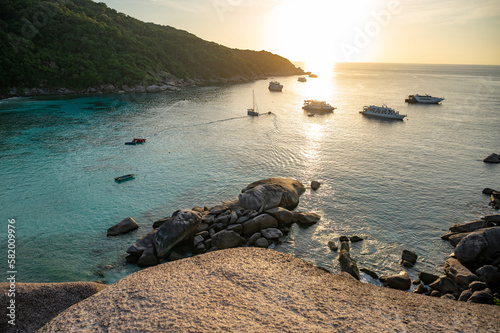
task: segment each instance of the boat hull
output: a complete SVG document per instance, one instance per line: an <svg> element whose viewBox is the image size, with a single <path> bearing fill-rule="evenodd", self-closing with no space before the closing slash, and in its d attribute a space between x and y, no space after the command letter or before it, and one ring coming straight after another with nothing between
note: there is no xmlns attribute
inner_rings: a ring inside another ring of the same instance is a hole
<svg viewBox="0 0 500 333"><path fill-rule="evenodd" d="M126 175L114 178L115 181L118 182L126 181L127 180L131 180L135 178L135 175L133 174L129 174L127 175Z"/></svg>
<svg viewBox="0 0 500 333"><path fill-rule="evenodd" d="M401 115L397 114L396 115L378 114L369 112L361 111L359 112L365 116L377 118L381 119L398 120L403 120L405 117L405 115Z"/></svg>
<svg viewBox="0 0 500 333"><path fill-rule="evenodd" d="M410 95L406 100L405 98L405 102L412 104L439 104L442 100L443 102L444 98L440 98L434 97L427 95L424 96L420 95Z"/></svg>
<svg viewBox="0 0 500 333"><path fill-rule="evenodd" d="M302 107L304 110L315 113L331 113L334 111L334 107L323 107L325 108L310 106L306 106Z"/></svg>

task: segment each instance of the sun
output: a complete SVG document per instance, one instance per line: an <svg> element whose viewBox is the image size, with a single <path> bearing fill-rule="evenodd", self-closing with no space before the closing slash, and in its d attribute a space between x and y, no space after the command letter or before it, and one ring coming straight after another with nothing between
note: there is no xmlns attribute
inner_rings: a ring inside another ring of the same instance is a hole
<svg viewBox="0 0 500 333"><path fill-rule="evenodd" d="M357 0L345 1L331 0L327 1L315 0L303 1L294 0L284 2L274 8L268 16L272 23L269 30L270 37L278 50L282 50L283 54L290 59L314 64L323 69L336 62L343 61L344 56L339 45L350 36L357 25L361 26L371 7L370 0Z"/></svg>

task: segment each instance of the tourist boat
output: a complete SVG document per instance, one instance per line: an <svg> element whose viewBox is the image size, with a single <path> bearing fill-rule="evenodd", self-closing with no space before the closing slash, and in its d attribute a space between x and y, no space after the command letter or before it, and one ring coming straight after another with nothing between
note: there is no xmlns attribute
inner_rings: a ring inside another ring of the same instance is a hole
<svg viewBox="0 0 500 333"><path fill-rule="evenodd" d="M307 78L303 76L302 76L298 78L298 81L301 82L306 82L307 80Z"/></svg>
<svg viewBox="0 0 500 333"><path fill-rule="evenodd" d="M270 81L268 89L271 91L277 91L281 92L283 88L283 84L282 86L278 81L272 80L274 81Z"/></svg>
<svg viewBox="0 0 500 333"><path fill-rule="evenodd" d="M371 105L369 106L365 106L363 107L363 111L360 111L360 113L367 116L371 116L389 119L393 119L402 120L406 115L399 114L399 112L392 109L392 108L385 106L387 105L377 106Z"/></svg>
<svg viewBox="0 0 500 333"><path fill-rule="evenodd" d="M259 114L257 110L256 112L257 107L256 104L254 90L253 93L253 107L249 109L247 109L247 115L252 116L259 116Z"/></svg>
<svg viewBox="0 0 500 333"><path fill-rule="evenodd" d="M114 178L114 179L116 182L120 182L122 181L134 179L135 174L128 174L123 176L122 176Z"/></svg>
<svg viewBox="0 0 500 333"><path fill-rule="evenodd" d="M410 103L433 104L439 104L445 98L433 97L427 94L425 95L414 94L416 95L409 95L407 99L405 99L405 102Z"/></svg>
<svg viewBox="0 0 500 333"><path fill-rule="evenodd" d="M328 104L324 101L310 100L304 100L304 104L302 108L307 111L314 112L332 112L336 108Z"/></svg>

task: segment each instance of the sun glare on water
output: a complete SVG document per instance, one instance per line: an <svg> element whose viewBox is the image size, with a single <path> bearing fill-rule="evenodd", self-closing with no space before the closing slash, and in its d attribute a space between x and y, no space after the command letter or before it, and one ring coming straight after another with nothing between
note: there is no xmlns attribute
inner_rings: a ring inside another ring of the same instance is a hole
<svg viewBox="0 0 500 333"><path fill-rule="evenodd" d="M340 47L341 42L348 42L355 26L361 25L369 10L370 4L369 0L340 1L336 0L325 1L315 0L306 1L292 0L277 6L271 11L269 19L273 22L270 31L270 37L279 49L290 59L298 61L306 61L309 69L321 75L320 71L331 69L333 63L345 60Z"/></svg>

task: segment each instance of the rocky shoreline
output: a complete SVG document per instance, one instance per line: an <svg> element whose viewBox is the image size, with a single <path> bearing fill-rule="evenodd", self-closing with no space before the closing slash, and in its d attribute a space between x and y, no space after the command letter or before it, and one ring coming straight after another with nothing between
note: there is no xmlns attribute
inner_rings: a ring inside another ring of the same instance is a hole
<svg viewBox="0 0 500 333"><path fill-rule="evenodd" d="M164 74L161 80L153 84L121 85L115 85L110 83L97 86L89 87L82 89L74 89L62 87L56 88L46 88L40 87L26 88L20 88L14 87L10 88L8 93L4 94L0 94L0 99L16 97L51 96L78 95L95 94L113 94L136 93L155 93L169 91L180 91L183 87L210 85L213 84L233 84L251 82L257 80L267 79L267 76L235 76L228 78L215 77L208 79L195 78L191 79L180 79L172 75ZM276 73L275 76L284 75L293 75L296 73L286 73L282 74Z"/></svg>
<svg viewBox="0 0 500 333"><path fill-rule="evenodd" d="M284 178L269 178L252 183L243 189L238 199L213 207L194 207L190 210L180 210L167 217L154 222L151 231L134 242L127 250L126 262L144 267L156 265L165 262L214 251L238 247L250 247L271 248L280 243L287 234L292 223L297 223L305 227L317 223L322 217L316 213L295 211L301 195L305 190L305 186L296 180ZM450 232L441 238L449 241L456 249L445 262L442 276L420 271L417 280L411 280L409 275L404 269L398 274L382 276L366 268L359 268L350 252L350 243L364 241L360 236L339 236L338 243L332 239L326 245L333 251L339 251L338 259L340 270L360 281L362 272L379 281L386 287L432 296L474 303L500 304L500 215L490 215L476 221L450 226ZM116 235L137 229L138 225L133 219L127 218L108 230L108 235ZM400 266L410 268L418 261L418 254L408 250L402 250ZM313 180L310 187L317 190L320 184Z"/></svg>
<svg viewBox="0 0 500 333"><path fill-rule="evenodd" d="M305 186L296 180L283 178L269 178L252 183L243 189L238 199L213 207L194 207L190 210L180 210L175 212L170 216L154 222L151 231L132 244L127 251L126 261L143 267L156 265L166 260L170 261L188 256L225 249L243 246L250 246L266 248L279 243L283 236L287 234L291 223L298 223L304 226L311 225L320 220L321 216L315 213L292 211L298 205L300 196L305 190ZM134 229L138 226L131 218L127 218L107 231L119 228L126 232Z"/></svg>

